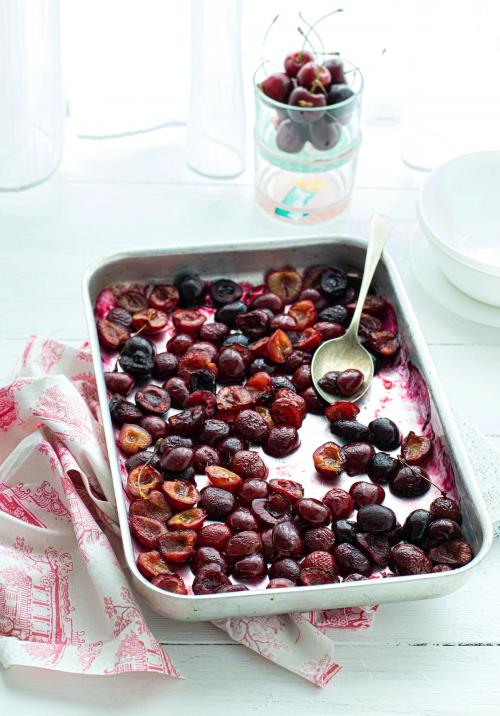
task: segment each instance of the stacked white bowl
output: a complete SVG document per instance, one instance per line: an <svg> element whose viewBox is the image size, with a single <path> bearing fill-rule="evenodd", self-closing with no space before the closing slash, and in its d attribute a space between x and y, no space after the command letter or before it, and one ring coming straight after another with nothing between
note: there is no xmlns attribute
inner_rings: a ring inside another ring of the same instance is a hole
<svg viewBox="0 0 500 716"><path fill-rule="evenodd" d="M500 308L500 151L488 151L460 156L445 163L431 174L421 189L417 211L419 223L430 245L437 263L449 281L464 293L481 302Z"/></svg>

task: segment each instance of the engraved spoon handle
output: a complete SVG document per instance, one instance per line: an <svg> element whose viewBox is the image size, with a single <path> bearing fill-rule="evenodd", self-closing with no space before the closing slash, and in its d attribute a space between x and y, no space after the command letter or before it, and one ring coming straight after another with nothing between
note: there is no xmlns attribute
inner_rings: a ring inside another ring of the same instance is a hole
<svg viewBox="0 0 500 716"><path fill-rule="evenodd" d="M351 322L347 332L352 335L357 336L363 307L374 273L378 264L384 247L389 237L393 227L393 223L389 216L379 214L375 214L372 218L362 281L356 306Z"/></svg>

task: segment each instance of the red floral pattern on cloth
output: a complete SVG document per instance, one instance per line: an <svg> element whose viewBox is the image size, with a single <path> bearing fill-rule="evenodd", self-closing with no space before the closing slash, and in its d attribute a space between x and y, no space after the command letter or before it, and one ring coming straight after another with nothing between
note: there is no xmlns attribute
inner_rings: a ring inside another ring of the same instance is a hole
<svg viewBox="0 0 500 716"><path fill-rule="evenodd" d="M0 444L0 661L5 667L20 664L72 672L110 675L132 671L147 671L178 677L175 667L148 628L128 584L109 540L117 532L112 483L105 452L94 375L89 371L90 357L84 346L79 350L33 336L23 352L22 366L23 376L0 390L0 427L4 436ZM236 641L318 686L325 686L341 668L333 659L334 644L326 633L329 629L369 627L376 608L355 607L288 615L221 620L213 623Z"/></svg>

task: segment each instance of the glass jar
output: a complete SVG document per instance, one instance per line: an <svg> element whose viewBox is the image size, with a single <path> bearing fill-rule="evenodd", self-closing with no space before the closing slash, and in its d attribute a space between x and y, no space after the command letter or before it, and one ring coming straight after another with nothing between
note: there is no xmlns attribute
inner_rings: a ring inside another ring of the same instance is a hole
<svg viewBox="0 0 500 716"><path fill-rule="evenodd" d="M64 107L60 55L59 30L59 0L1 0L0 8L0 190L7 191L21 190L38 184L47 179L58 167L62 156Z"/></svg>
<svg viewBox="0 0 500 716"><path fill-rule="evenodd" d="M325 107L297 107L274 101L262 93L258 86L267 75L262 68L255 74L255 185L257 202L267 212L276 218L290 222L306 224L329 220L344 211L351 197L359 148L361 142L360 115L363 85L363 78L358 68L344 60L345 74L353 94L347 100Z"/></svg>

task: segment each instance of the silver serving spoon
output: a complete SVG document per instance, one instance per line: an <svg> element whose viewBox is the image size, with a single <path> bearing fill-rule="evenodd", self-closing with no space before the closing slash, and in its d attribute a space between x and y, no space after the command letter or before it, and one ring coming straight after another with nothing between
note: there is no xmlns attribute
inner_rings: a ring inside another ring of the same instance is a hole
<svg viewBox="0 0 500 716"><path fill-rule="evenodd" d="M319 346L313 357L311 365L311 374L314 387L327 402L332 403L342 400L357 401L365 394L368 389L374 374L374 366L372 356L361 344L358 337L358 332L361 315L366 296L384 247L393 227L391 219L384 215L376 214L372 218L365 262L363 277L355 310L349 327L344 335L327 341ZM333 395L325 391L319 386L318 381L329 371L343 371L349 368L353 368L362 372L364 376L364 382L356 393L346 398L339 395Z"/></svg>

